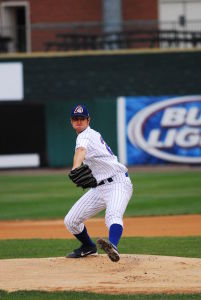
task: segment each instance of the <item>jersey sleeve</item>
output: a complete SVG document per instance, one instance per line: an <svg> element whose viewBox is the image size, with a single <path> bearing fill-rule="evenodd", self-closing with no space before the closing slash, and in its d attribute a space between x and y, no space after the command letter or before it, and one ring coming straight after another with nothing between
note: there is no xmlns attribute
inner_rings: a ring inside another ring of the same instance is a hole
<svg viewBox="0 0 201 300"><path fill-rule="evenodd" d="M76 141L76 145L75 149L79 148L80 147L84 147L86 150L89 144L89 135L86 133L82 133L80 134L79 134Z"/></svg>

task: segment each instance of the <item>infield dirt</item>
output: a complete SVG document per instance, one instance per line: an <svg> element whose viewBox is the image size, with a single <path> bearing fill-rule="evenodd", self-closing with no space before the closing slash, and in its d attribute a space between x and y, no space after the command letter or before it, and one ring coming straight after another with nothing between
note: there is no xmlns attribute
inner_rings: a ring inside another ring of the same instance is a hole
<svg viewBox="0 0 201 300"><path fill-rule="evenodd" d="M158 293L201 293L201 259L193 258L187 258L147 255L127 255L121 254L121 260L117 263L112 263L106 255L101 255L79 259L67 259L63 257L54 258L12 259L0 260L0 289L8 291L29 290L62 291L84 291L100 293L123 294L132 294L141 293L145 294ZM189 215L185 216L175 216L132 218L125 218L124 237L129 236L201 236L201 215ZM66 230L62 219L54 221L0 221L0 239L29 238L73 238ZM92 236L107 236L108 234L103 219L90 219L87 223L88 230Z"/></svg>
<svg viewBox="0 0 201 300"><path fill-rule="evenodd" d="M147 237L162 236L201 236L201 215L183 215L179 216L166 216L146 217L124 218L124 230L123 235L124 237L141 236ZM38 221L24 220L22 221L0 221L0 239L24 239L40 238L44 239L53 238L59 238L64 239L73 238L73 235L66 230L63 220L46 220ZM100 237L108 235L108 231L102 218L93 218L86 222L88 232L89 232L92 237Z"/></svg>

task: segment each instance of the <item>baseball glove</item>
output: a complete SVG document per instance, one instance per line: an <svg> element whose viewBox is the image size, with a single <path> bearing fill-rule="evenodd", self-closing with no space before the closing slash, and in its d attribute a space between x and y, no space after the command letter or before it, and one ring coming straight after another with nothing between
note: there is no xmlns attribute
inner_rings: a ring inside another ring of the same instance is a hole
<svg viewBox="0 0 201 300"><path fill-rule="evenodd" d="M87 165L84 164L79 167L75 169L70 171L69 176L69 177L78 187L82 187L84 189L88 188L95 187L97 186L97 182L94 176L93 175L91 170L88 165Z"/></svg>

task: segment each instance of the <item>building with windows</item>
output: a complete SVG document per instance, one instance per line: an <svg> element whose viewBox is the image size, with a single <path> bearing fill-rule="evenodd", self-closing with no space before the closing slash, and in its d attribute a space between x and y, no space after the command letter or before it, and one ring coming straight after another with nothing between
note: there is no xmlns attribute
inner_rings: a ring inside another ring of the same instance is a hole
<svg viewBox="0 0 201 300"><path fill-rule="evenodd" d="M28 0L24 1L16 0L0 0L0 52L23 52L61 50L114 49L152 47L192 47L201 45L201 0L96 0L92 1L82 0L72 1L74 0L47 0L43 1L37 0Z"/></svg>

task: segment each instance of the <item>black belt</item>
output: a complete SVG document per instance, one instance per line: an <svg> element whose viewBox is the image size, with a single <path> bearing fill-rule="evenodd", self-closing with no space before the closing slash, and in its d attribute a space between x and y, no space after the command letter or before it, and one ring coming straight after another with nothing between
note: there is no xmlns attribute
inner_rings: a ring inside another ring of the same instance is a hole
<svg viewBox="0 0 201 300"><path fill-rule="evenodd" d="M110 178L106 178L108 179L103 180L100 182L99 182L97 186L98 186L102 185L106 183L106 181L110 183L114 181L113 180L111 176ZM127 173L126 171L125 176L128 177L128 172Z"/></svg>

